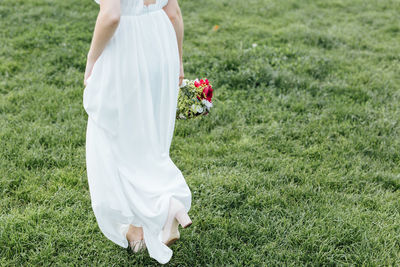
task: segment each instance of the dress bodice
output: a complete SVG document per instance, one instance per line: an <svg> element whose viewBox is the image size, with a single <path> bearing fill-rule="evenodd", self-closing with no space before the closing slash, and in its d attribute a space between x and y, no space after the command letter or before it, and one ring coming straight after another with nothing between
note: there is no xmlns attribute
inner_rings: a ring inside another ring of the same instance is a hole
<svg viewBox="0 0 400 267"><path fill-rule="evenodd" d="M144 5L144 0L120 0L121 6L121 15L139 15L158 10L163 8L168 2L168 0L156 0L156 3L148 5L148 6ZM100 4L100 0L93 0L97 3Z"/></svg>

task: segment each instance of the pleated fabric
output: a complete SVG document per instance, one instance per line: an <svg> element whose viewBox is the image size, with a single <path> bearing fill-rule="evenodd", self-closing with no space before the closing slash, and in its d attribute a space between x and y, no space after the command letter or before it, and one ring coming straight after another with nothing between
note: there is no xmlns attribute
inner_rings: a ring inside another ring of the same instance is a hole
<svg viewBox="0 0 400 267"><path fill-rule="evenodd" d="M162 9L169 0L160 0L156 3L146 7L141 0L121 0L121 17L118 27L95 64L83 93L83 106L88 115L86 138L86 166L92 206L99 228L106 237L120 246L127 248L126 234L129 224L143 227L144 237L149 255L160 263L165 264L172 258L172 250L161 241L162 230L168 215L169 201L172 196L181 201L188 213L191 206L191 192L181 172L170 158L169 150L173 136L179 86L179 55L175 31L168 17Z"/></svg>

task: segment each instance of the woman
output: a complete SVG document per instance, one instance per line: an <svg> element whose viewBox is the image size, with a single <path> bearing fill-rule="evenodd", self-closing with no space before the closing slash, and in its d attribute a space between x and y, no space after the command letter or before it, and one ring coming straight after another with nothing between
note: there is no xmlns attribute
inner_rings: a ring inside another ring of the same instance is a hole
<svg viewBox="0 0 400 267"><path fill-rule="evenodd" d="M92 41L88 55L84 81L83 105L88 115L86 138L86 164L92 207L99 227L105 236L122 247L130 246L133 251L137 252L147 248L150 256L161 263L166 263L172 258L172 250L168 247L179 238L178 224L185 228L192 223L187 213L191 206L191 192L181 172L170 159L169 151L173 135L179 87L183 78L182 49L183 25L177 0L95 0L100 6Z"/></svg>

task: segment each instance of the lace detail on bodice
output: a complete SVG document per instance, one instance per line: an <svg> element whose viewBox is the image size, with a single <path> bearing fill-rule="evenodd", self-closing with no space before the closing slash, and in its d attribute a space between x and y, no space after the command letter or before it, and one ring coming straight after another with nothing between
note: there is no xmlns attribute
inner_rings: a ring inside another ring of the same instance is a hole
<svg viewBox="0 0 400 267"><path fill-rule="evenodd" d="M139 15L158 10L163 8L168 2L168 0L156 0L156 3L148 5L148 6L144 5L144 0L120 0L121 6L121 15ZM100 4L100 0L93 0L98 4Z"/></svg>

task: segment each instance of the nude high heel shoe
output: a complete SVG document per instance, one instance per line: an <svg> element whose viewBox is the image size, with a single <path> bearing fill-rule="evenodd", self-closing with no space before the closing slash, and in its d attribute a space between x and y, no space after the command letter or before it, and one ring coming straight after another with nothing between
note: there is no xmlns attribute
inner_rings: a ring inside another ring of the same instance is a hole
<svg viewBox="0 0 400 267"><path fill-rule="evenodd" d="M134 240L129 242L129 244L128 249L132 251L133 253L137 253L145 250L146 249L146 245L143 239L141 240Z"/></svg>
<svg viewBox="0 0 400 267"><path fill-rule="evenodd" d="M141 239L134 239L135 237L137 238L138 237L136 233L136 235L133 235L134 232L131 231L135 231L135 226L132 227L132 225L127 225L129 226L124 226L125 229L123 231L128 242L128 252L130 251L134 253L137 253L145 250L146 249L146 245L145 241L142 235ZM128 238L128 233L130 233L129 236Z"/></svg>
<svg viewBox="0 0 400 267"><path fill-rule="evenodd" d="M180 234L178 230L179 223L184 229L188 227L193 223L185 210L185 209L182 203L173 197L171 197L170 202L168 217L165 224L163 228L163 243L170 247L173 243L180 238Z"/></svg>

